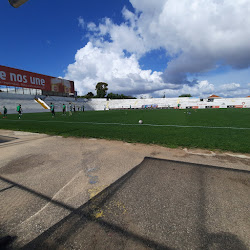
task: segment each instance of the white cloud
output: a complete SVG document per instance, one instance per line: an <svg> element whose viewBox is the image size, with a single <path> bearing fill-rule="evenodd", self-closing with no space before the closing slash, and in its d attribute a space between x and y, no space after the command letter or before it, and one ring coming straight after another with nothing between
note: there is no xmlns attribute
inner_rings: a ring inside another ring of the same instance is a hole
<svg viewBox="0 0 250 250"><path fill-rule="evenodd" d="M85 47L77 51L75 58L75 63L68 66L67 73L65 77L67 79L74 79L76 88L80 94L84 94L90 91L94 92L96 83L100 81L108 82L109 92L121 93L126 94L131 94L152 92L167 86L167 85L163 83L160 72L153 72L150 70L141 70L138 62L135 56L126 57L122 51L120 54L109 49L109 47L99 48L95 47L90 41Z"/></svg>
<svg viewBox="0 0 250 250"><path fill-rule="evenodd" d="M190 94L195 97L207 97L212 94L214 94L218 95L222 97L243 97L250 93L250 90L245 88L241 88L241 85L236 83L230 83L217 86L207 81L199 81L196 85L192 86L185 84L179 89L166 89L158 91L156 91L152 94L156 97L162 97L165 93L166 97L176 97L182 94Z"/></svg>
<svg viewBox="0 0 250 250"><path fill-rule="evenodd" d="M165 81L169 81L177 83L183 83L187 82L186 73L200 73L214 69L218 63L229 65L236 68L246 68L250 66L250 43L248 42L250 35L250 2L247 0L236 1L232 0L223 1L211 0L184 0L180 1L172 0L165 0L157 1L157 5L154 1L147 1L131 0L132 5L142 12L137 23L139 29L142 37L147 48L152 49L161 47L166 49L167 53L176 56L169 62L164 75Z"/></svg>
<svg viewBox="0 0 250 250"><path fill-rule="evenodd" d="M239 89L240 88L240 84L235 83L232 83L228 84L224 84L219 86L219 90L222 91L234 91Z"/></svg>
<svg viewBox="0 0 250 250"><path fill-rule="evenodd" d="M218 92L224 95L240 94L246 87L237 83L232 83L220 85L196 80L195 76L200 77L204 72L208 72L225 65L237 69L250 68L250 45L249 41L250 33L250 0L229 0L225 1L211 0L184 0L180 1L172 0L129 0L136 11L132 12L124 7L122 11L124 22L119 25L114 23L110 18L106 17L98 24L91 22L86 25L90 42L77 52L74 64L68 65L67 78L75 80L77 89L81 93L94 90L95 84L99 81L108 81L110 91L134 94L153 93L157 96L158 90L167 91L172 94L192 92L195 96L214 92ZM153 72L149 70L141 70L138 60L144 55L155 49L162 49L172 59L166 62L166 69L162 72ZM81 27L85 26L83 18L79 16L78 21Z"/></svg>
<svg viewBox="0 0 250 250"><path fill-rule="evenodd" d="M95 32L93 31L98 31L98 28L97 28L95 23L91 22L87 24L87 29L90 31Z"/></svg>
<svg viewBox="0 0 250 250"><path fill-rule="evenodd" d="M83 18L81 16L79 17L78 18L78 26L81 26L79 27L84 28L85 27L85 23Z"/></svg>
<svg viewBox="0 0 250 250"><path fill-rule="evenodd" d="M165 92L166 97L176 97L182 94L191 94L192 96L201 97L209 95L215 92L215 86L207 81L201 81L196 84L197 85L191 86L190 86L187 84L181 85L183 86L179 89L166 89L158 91L155 92L156 97L162 97Z"/></svg>

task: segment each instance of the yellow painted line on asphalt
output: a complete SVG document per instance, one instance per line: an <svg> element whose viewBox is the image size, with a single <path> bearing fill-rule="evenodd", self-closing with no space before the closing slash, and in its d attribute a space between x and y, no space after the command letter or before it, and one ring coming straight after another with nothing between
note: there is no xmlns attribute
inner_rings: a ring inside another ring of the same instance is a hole
<svg viewBox="0 0 250 250"><path fill-rule="evenodd" d="M97 188L88 189L89 197L91 199L107 187L106 185L102 185L104 186L95 187Z"/></svg>

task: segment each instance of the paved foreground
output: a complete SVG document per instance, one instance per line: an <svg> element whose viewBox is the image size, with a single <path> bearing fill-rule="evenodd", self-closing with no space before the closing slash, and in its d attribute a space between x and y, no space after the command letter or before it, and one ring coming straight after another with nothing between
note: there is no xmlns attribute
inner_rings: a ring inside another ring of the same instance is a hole
<svg viewBox="0 0 250 250"><path fill-rule="evenodd" d="M250 230L249 211L250 203L249 196L250 174L244 171L235 171L204 166L200 165L146 158L143 162L87 203L53 226L25 247L29 249L54 249L58 247L64 249L177 249L246 249L250 246L249 235Z"/></svg>
<svg viewBox="0 0 250 250"><path fill-rule="evenodd" d="M4 135L15 139L0 144L0 244L8 249L22 248L27 249L241 249L250 249L250 223L249 219L250 189L249 155L233 156L203 151L174 150L160 147L99 140L65 138L18 132L0 131Z"/></svg>

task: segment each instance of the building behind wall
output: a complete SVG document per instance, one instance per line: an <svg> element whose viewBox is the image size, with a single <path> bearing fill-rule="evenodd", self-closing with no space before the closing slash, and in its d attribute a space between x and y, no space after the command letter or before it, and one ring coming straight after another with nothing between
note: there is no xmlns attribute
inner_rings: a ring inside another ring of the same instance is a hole
<svg viewBox="0 0 250 250"><path fill-rule="evenodd" d="M40 74L22 70L8 67L0 65L0 85L0 89L8 93L27 94L37 95L60 96L74 96L75 92L74 87L74 82L69 80L64 79Z"/></svg>

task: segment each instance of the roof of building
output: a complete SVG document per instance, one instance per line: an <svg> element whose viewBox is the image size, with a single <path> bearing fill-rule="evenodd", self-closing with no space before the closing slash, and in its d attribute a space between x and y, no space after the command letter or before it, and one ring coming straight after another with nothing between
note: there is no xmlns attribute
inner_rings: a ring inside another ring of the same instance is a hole
<svg viewBox="0 0 250 250"><path fill-rule="evenodd" d="M219 96L215 95L211 95L207 98L222 98Z"/></svg>

